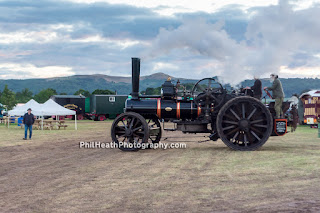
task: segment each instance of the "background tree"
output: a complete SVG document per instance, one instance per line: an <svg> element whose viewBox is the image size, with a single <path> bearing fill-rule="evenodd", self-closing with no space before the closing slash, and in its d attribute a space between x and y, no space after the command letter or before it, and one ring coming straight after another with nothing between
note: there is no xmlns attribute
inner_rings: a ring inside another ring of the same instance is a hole
<svg viewBox="0 0 320 213"><path fill-rule="evenodd" d="M25 103L29 101L29 100L33 98L33 94L32 91L31 91L27 88L23 89L21 92L17 92L16 95L16 101L19 103Z"/></svg>
<svg viewBox="0 0 320 213"><path fill-rule="evenodd" d="M146 90L141 92L142 94L149 95L160 95L161 93L161 87L153 88L150 87L146 88Z"/></svg>
<svg viewBox="0 0 320 213"><path fill-rule="evenodd" d="M39 92L39 93L34 96L34 98L37 102L42 103L43 103L49 99L52 95L57 95L57 94L56 90L55 90L51 88L47 88L49 89L44 89Z"/></svg>
<svg viewBox="0 0 320 213"><path fill-rule="evenodd" d="M106 90L96 89L95 92L94 90L92 94L102 94L109 95L113 95L116 93L107 89Z"/></svg>
<svg viewBox="0 0 320 213"><path fill-rule="evenodd" d="M80 95L80 94L86 97L89 97L91 95L89 91L82 89L80 89L73 94L75 95Z"/></svg>
<svg viewBox="0 0 320 213"><path fill-rule="evenodd" d="M8 110L11 110L16 104L17 103L15 97L15 93L8 88L8 85L5 85L3 92L1 94L0 99L0 103L3 103L1 104L6 105Z"/></svg>

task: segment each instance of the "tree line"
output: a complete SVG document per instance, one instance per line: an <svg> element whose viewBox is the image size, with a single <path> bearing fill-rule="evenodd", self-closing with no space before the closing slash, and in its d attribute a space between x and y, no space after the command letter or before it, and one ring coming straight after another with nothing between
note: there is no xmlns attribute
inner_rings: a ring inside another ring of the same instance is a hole
<svg viewBox="0 0 320 213"><path fill-rule="evenodd" d="M56 90L51 88L44 89L42 90L38 93L34 95L33 92L26 88L19 92L14 92L8 88L8 85L5 85L3 91L0 91L0 103L6 106L8 110L10 110L18 103L25 103L32 99L40 103L43 103L48 100L51 96L56 95L67 95L67 93L60 93L58 94ZM104 89L98 89L94 90L91 94L88 90L80 89L73 94L74 95L82 95L88 97L93 94L102 94L111 95L116 93L112 91L107 89L103 90Z"/></svg>
<svg viewBox="0 0 320 213"><path fill-rule="evenodd" d="M141 91L141 94L146 95L160 95L161 93L161 88L163 87L159 87L153 88L154 87L149 87L147 88L146 89L146 90ZM187 90L191 91L193 89L194 83L185 83L180 85L182 86L178 89L183 90L185 88Z"/></svg>

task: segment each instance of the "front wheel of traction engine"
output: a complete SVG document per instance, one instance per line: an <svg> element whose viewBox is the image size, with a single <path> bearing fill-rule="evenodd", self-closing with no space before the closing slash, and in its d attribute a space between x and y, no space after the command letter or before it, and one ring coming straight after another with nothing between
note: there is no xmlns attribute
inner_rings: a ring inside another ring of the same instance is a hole
<svg viewBox="0 0 320 213"><path fill-rule="evenodd" d="M148 143L149 135L149 131L148 124L145 119L145 118L138 114L133 112L126 112L128 113L123 113L116 118L113 123L111 129L111 135L113 142L115 142L122 151L136 151L140 149L142 143Z"/></svg>
<svg viewBox="0 0 320 213"><path fill-rule="evenodd" d="M149 141L152 143L159 143L161 139L162 133L161 124L158 118L158 117L155 116L151 118L146 120L148 124L149 130Z"/></svg>
<svg viewBox="0 0 320 213"><path fill-rule="evenodd" d="M254 98L250 97L237 97L227 102L221 109L218 114L216 124L218 133L221 139L226 145L232 149L236 150L245 151L251 151L259 149L269 138L272 132L273 128L273 122L272 117L268 108L259 101Z"/></svg>

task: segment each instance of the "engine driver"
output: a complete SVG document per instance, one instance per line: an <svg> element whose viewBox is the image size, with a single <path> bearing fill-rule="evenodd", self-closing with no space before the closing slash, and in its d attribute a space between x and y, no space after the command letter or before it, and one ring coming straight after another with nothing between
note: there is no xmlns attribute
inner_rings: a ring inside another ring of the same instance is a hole
<svg viewBox="0 0 320 213"><path fill-rule="evenodd" d="M249 87L248 85L245 89L251 89L253 92L254 98L259 99L257 100L261 100L262 96L262 84L260 79L256 76L254 76L255 81L253 86Z"/></svg>
<svg viewBox="0 0 320 213"><path fill-rule="evenodd" d="M272 95L275 100L275 104L276 118L282 118L283 116L282 104L284 99L284 95L283 88L281 82L278 78L278 75L274 74L271 74L270 76L272 83L273 83L271 87L265 87L263 88L272 91Z"/></svg>

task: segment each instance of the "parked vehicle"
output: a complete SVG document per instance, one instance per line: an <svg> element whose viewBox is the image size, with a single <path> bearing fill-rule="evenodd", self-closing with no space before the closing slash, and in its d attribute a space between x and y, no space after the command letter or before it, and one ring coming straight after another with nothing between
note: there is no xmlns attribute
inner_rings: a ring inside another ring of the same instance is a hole
<svg viewBox="0 0 320 213"><path fill-rule="evenodd" d="M317 127L319 122L318 122L320 118L320 90L313 90L302 94L300 97L300 98L304 105L304 123L309 125L312 127Z"/></svg>
<svg viewBox="0 0 320 213"><path fill-rule="evenodd" d="M87 114L91 119L101 121L108 119L106 118L112 119L116 118L118 115L122 113L125 106L125 102L128 97L127 95L92 95L90 98L90 112L91 113Z"/></svg>
<svg viewBox="0 0 320 213"><path fill-rule="evenodd" d="M82 120L85 118L94 120L99 121L103 121L107 119L114 119L118 115L122 113L125 105L125 102L128 97L127 95L91 95L90 97L86 97L81 95L55 95L50 97L56 102L62 106L69 109L77 111L77 119ZM74 119L73 115L71 118ZM68 116L65 117L69 118Z"/></svg>
<svg viewBox="0 0 320 213"><path fill-rule="evenodd" d="M78 120L82 120L84 119L85 111L85 101L86 97L81 95L55 95L50 97L55 101L55 102L68 109L76 111L77 117ZM67 116L65 117L70 118L74 119L74 116Z"/></svg>

